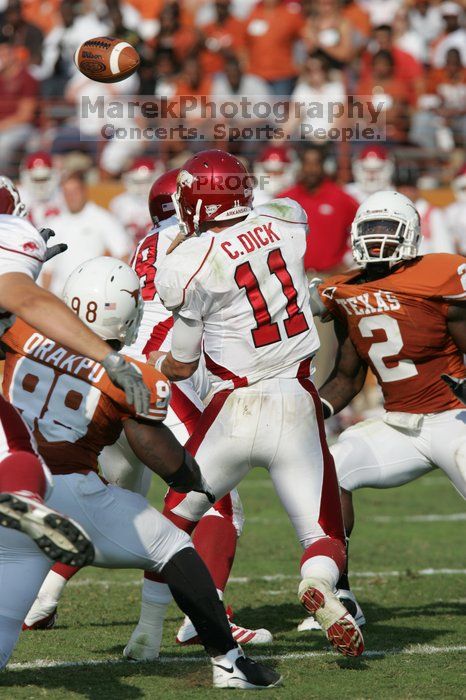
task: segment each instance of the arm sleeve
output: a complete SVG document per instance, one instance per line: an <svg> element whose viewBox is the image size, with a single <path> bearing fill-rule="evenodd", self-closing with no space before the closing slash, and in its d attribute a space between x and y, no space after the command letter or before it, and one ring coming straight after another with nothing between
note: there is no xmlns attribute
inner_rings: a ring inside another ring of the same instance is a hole
<svg viewBox="0 0 466 700"><path fill-rule="evenodd" d="M186 319L175 312L171 349L171 353L174 359L180 362L187 363L194 362L199 359L201 352L203 329L203 323L199 320L194 320Z"/></svg>
<svg viewBox="0 0 466 700"><path fill-rule="evenodd" d="M15 272L23 273L36 280L41 270L46 253L46 244L35 227L28 221L15 216L3 215L0 219L0 275Z"/></svg>

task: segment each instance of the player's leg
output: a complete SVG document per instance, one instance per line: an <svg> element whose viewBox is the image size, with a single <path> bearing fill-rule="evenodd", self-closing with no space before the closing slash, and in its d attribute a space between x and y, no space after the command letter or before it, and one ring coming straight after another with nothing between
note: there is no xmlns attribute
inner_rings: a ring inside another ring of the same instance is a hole
<svg viewBox="0 0 466 700"><path fill-rule="evenodd" d="M304 551L301 561L301 583L299 589L299 599L309 613L313 614L336 649L346 655L359 655L363 650L363 639L356 622L333 593L346 563L345 541L338 486L334 464L326 442L321 406L317 391L309 380L279 380L282 399L281 415L274 416L274 424L278 422L281 428L275 455L269 467L270 474L279 497L295 529Z"/></svg>
<svg viewBox="0 0 466 700"><path fill-rule="evenodd" d="M443 470L462 497L466 499L466 410L459 410L446 412L425 418L425 426L426 438L429 442L429 449L428 454L434 463ZM449 439L444 439L447 434Z"/></svg>
<svg viewBox="0 0 466 700"><path fill-rule="evenodd" d="M233 676L238 687L266 687L279 683L279 676L265 667L259 666L259 674L255 676L250 662L244 658L232 636L223 605L219 599L213 582L205 566L193 547L189 537L148 504L147 500L139 495L112 485L105 485L95 473L86 475L78 474L57 477L53 496L54 502L83 523L90 533L95 545L95 565L110 568L140 568L154 571L163 575L177 604L194 621L203 645L212 660L214 672L214 684L220 687L227 687ZM157 632L160 646L163 628L163 620ZM221 666L232 667L232 674L226 673Z"/></svg>
<svg viewBox="0 0 466 700"><path fill-rule="evenodd" d="M4 527L19 530L31 538L50 559L82 565L90 563L93 557L93 547L83 529L75 522L44 504L44 499L52 484L52 479L49 471L37 453L34 439L19 413L13 406L0 396L0 525Z"/></svg>
<svg viewBox="0 0 466 700"><path fill-rule="evenodd" d="M39 589L41 584L51 565L51 560L40 551L32 540L22 533L11 529L0 528L0 669L4 668L9 659L18 639L21 629L22 622Z"/></svg>
<svg viewBox="0 0 466 700"><path fill-rule="evenodd" d="M249 470L247 442L236 436L228 421L234 411L235 395L230 392L222 392L214 396L201 418L194 434L187 443L186 447L199 463L204 477L220 500L228 494ZM156 572L146 572L143 587L141 612L139 621L125 649L125 656L136 659L149 659L154 657L154 648L147 631L152 627L157 626L162 602L167 606L170 599L166 584L161 576ZM197 524L206 513L210 511L211 505L205 495L197 493L181 494L169 490L166 495L163 513L169 520L186 533L192 534ZM226 418L222 418L225 411ZM251 424L255 423L252 417Z"/></svg>

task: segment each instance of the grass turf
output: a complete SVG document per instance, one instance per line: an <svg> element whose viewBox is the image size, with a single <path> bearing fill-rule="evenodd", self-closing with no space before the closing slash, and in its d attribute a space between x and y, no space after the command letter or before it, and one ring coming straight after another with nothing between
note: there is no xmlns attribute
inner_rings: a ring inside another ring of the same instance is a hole
<svg viewBox="0 0 466 700"><path fill-rule="evenodd" d="M364 632L367 651L375 653L351 661L330 652L325 637L319 632L299 634L295 628L304 615L296 599L300 549L265 472L256 469L240 487L246 516L246 524L225 600L234 607L236 620L243 625L268 627L276 638L272 646L248 648L250 655L273 655L271 662L284 676L285 687L268 692L278 699L391 698L460 698L465 694L466 580L464 573L438 573L438 569L461 570L465 565L464 524L459 520L411 521L410 516L432 514L443 516L464 513L464 502L441 473L435 472L408 486L386 491L366 490L355 494L357 524L351 542L352 585L369 620ZM135 700L141 698L183 699L217 697L225 692L211 689L211 672L198 647L178 648L173 640L182 616L172 604L165 628L162 663L135 664L121 660L121 652L138 618L141 576L137 571L113 571L89 568L79 573L67 588L60 607L58 625L53 631L23 633L10 664L28 664L32 667L14 667L0 675L0 698L38 698L107 700ZM84 662L80 665L49 667L37 664L39 659L51 662ZM155 483L150 497L159 504L162 487ZM433 574L418 573L426 569L435 569ZM237 691L235 697L247 696Z"/></svg>

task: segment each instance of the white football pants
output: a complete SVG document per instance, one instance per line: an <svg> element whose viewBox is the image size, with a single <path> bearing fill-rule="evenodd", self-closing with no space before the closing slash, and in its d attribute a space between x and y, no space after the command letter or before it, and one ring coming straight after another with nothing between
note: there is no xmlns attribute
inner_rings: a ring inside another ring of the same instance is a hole
<svg viewBox="0 0 466 700"><path fill-rule="evenodd" d="M339 482L341 487L350 492L363 487L388 488L402 485L409 482L436 468L440 468L445 473L462 496L466 499L466 410L458 409L435 414L427 414L422 417L420 426L416 430L396 427L388 424L382 419L369 419L349 428L342 433L331 449L335 462Z"/></svg>

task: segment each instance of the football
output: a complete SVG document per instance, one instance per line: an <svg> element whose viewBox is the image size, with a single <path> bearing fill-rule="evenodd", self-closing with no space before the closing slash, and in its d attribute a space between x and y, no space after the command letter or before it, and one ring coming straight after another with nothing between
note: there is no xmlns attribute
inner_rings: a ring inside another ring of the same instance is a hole
<svg viewBox="0 0 466 700"><path fill-rule="evenodd" d="M74 59L76 65L82 74L93 80L104 83L112 83L121 81L133 74L137 69L140 63L139 53L128 43L111 37L97 37L86 41L77 49Z"/></svg>

